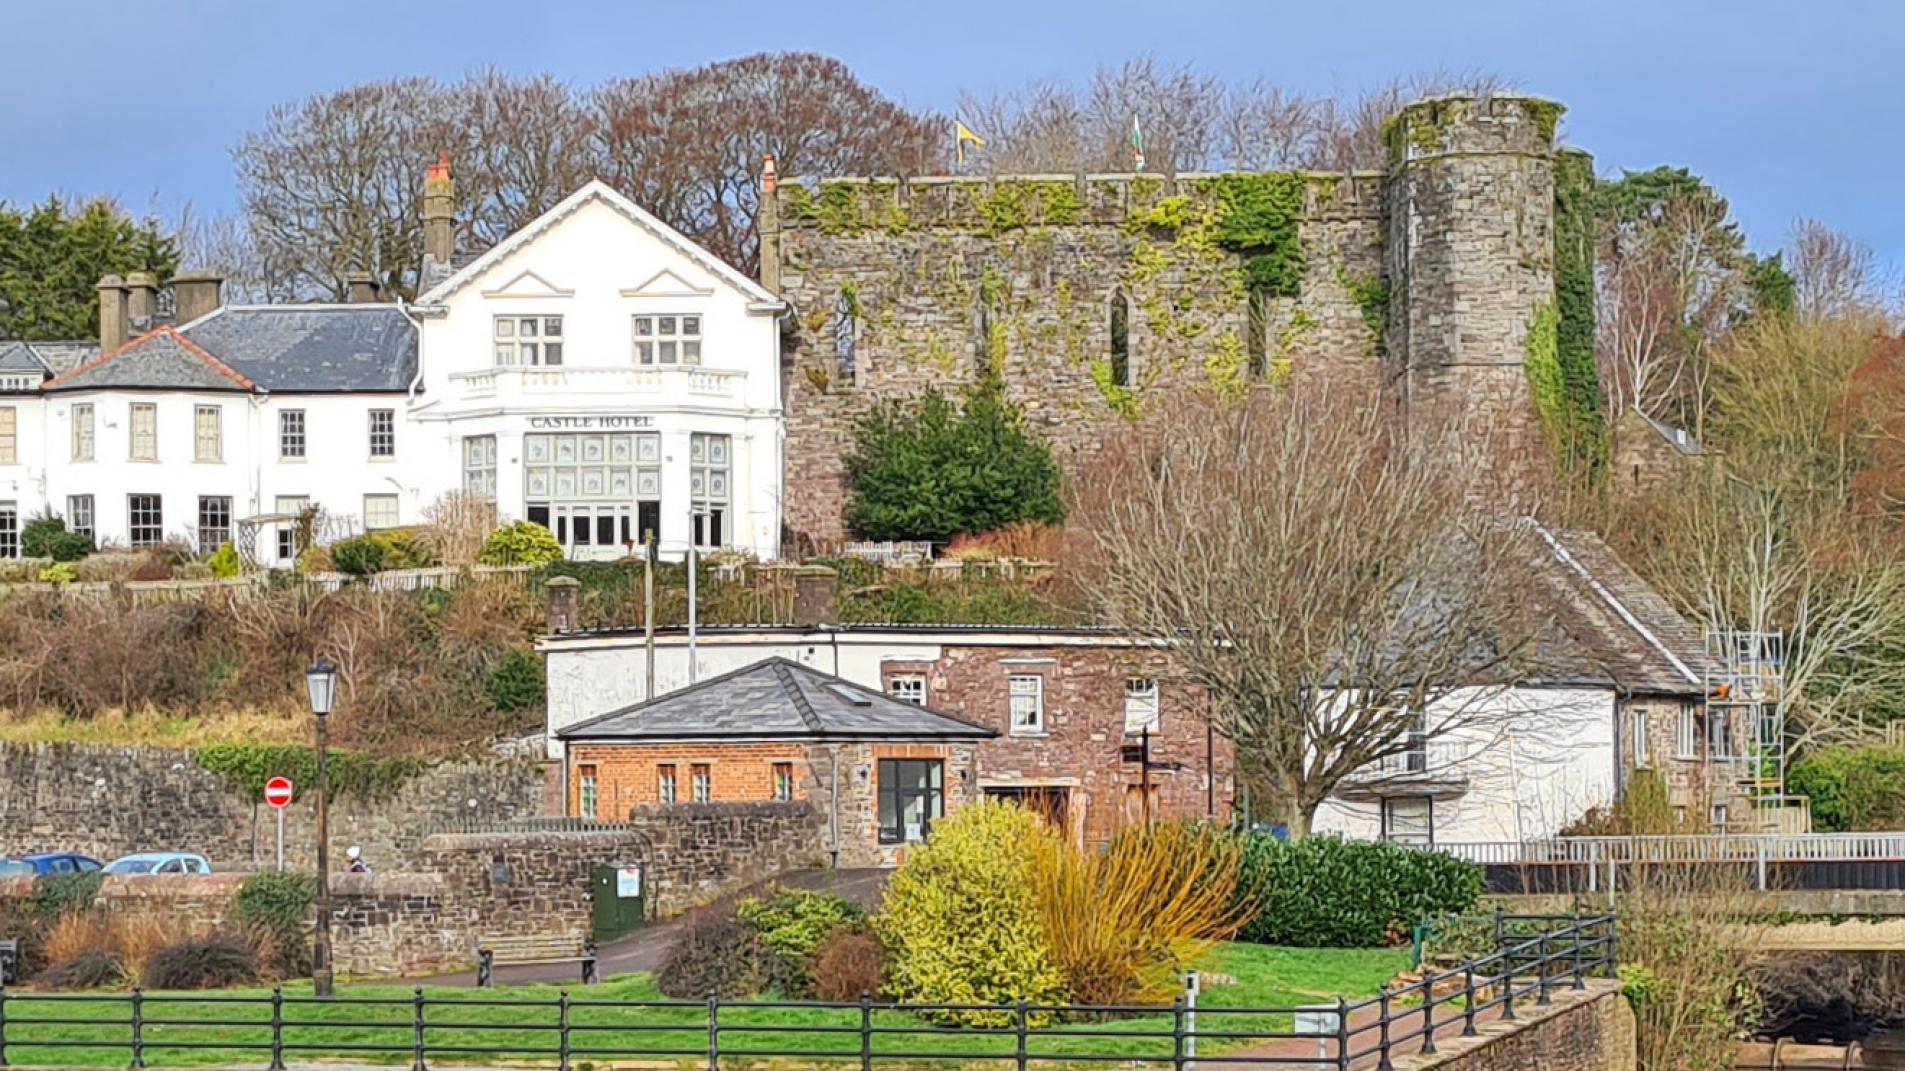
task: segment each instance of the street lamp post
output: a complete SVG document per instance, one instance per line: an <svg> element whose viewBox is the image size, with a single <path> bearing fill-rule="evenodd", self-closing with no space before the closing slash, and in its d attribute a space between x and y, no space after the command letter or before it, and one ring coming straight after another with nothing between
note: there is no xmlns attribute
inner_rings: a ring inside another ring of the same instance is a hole
<svg viewBox="0 0 1905 1071"><path fill-rule="evenodd" d="M306 673L310 703L316 726L317 771L316 824L316 881L313 971L314 993L321 998L333 995L333 976L331 934L331 904L328 865L328 762L328 719L333 707L337 669L328 658L321 655Z"/></svg>

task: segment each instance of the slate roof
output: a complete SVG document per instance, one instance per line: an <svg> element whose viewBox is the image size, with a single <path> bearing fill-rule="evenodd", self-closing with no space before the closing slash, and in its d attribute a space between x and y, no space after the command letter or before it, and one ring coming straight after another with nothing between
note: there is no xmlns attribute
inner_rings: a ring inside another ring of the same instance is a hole
<svg viewBox="0 0 1905 1071"><path fill-rule="evenodd" d="M1714 667L1701 630L1620 559L1599 537L1584 531L1538 527L1537 533L1548 546L1556 567L1540 572L1544 596L1555 610L1555 622L1575 644L1578 659L1592 659L1620 689L1632 693L1680 694L1701 693Z"/></svg>
<svg viewBox="0 0 1905 1071"><path fill-rule="evenodd" d="M885 694L780 657L771 657L691 686L561 729L556 735L563 740L646 742L697 740L853 741L862 740L951 741L988 739L998 734L989 728L891 698Z"/></svg>
<svg viewBox="0 0 1905 1071"><path fill-rule="evenodd" d="M216 391L253 391L257 385L169 325L147 333L51 379L45 386L45 390L121 388L149 388Z"/></svg>
<svg viewBox="0 0 1905 1071"><path fill-rule="evenodd" d="M96 340L58 340L54 341L35 341L28 344L34 352L46 365L53 374L60 374L100 355L100 346Z"/></svg>
<svg viewBox="0 0 1905 1071"><path fill-rule="evenodd" d="M343 391L403 391L409 387L417 372L417 327L398 305L366 305L312 306L236 306L223 308L184 327L183 334L268 391L290 392Z"/></svg>
<svg viewBox="0 0 1905 1071"><path fill-rule="evenodd" d="M43 373L48 369L43 361L28 343L17 341L0 341L0 371L35 371Z"/></svg>
<svg viewBox="0 0 1905 1071"><path fill-rule="evenodd" d="M1668 424L1636 408L1629 411L1632 417L1636 417L1675 450L1685 456L1703 456L1707 451L1688 431Z"/></svg>

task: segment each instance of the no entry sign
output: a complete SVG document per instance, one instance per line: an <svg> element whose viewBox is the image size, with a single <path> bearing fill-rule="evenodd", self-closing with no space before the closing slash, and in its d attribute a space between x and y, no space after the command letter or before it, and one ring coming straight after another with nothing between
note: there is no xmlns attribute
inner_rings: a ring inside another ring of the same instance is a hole
<svg viewBox="0 0 1905 1071"><path fill-rule="evenodd" d="M269 779L264 786L264 799L271 807L283 809L291 802L294 790L293 782L286 777L276 776Z"/></svg>

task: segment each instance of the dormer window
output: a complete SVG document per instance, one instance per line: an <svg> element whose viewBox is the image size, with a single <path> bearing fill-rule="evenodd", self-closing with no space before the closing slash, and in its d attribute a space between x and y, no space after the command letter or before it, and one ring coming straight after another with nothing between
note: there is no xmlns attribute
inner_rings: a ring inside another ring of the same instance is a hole
<svg viewBox="0 0 1905 1071"><path fill-rule="evenodd" d="M561 316L497 316L495 320L495 362L498 367L530 366L559 366L563 364L563 322Z"/></svg>
<svg viewBox="0 0 1905 1071"><path fill-rule="evenodd" d="M701 317L697 315L637 315L632 318L633 352L636 365L699 365L701 361Z"/></svg>

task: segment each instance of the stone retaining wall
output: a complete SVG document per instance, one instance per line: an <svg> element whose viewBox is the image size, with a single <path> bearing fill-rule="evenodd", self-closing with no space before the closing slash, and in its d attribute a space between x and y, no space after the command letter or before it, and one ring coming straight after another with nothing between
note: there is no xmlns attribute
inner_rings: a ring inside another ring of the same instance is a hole
<svg viewBox="0 0 1905 1071"><path fill-rule="evenodd" d="M1550 1006L1518 1005L1516 1022L1492 1021L1482 1025L1476 1038L1437 1038L1439 1053L1395 1059L1396 1071L1605 1071L1635 1071L1637 1064L1636 1020L1616 980L1590 979L1585 992L1558 991Z"/></svg>

